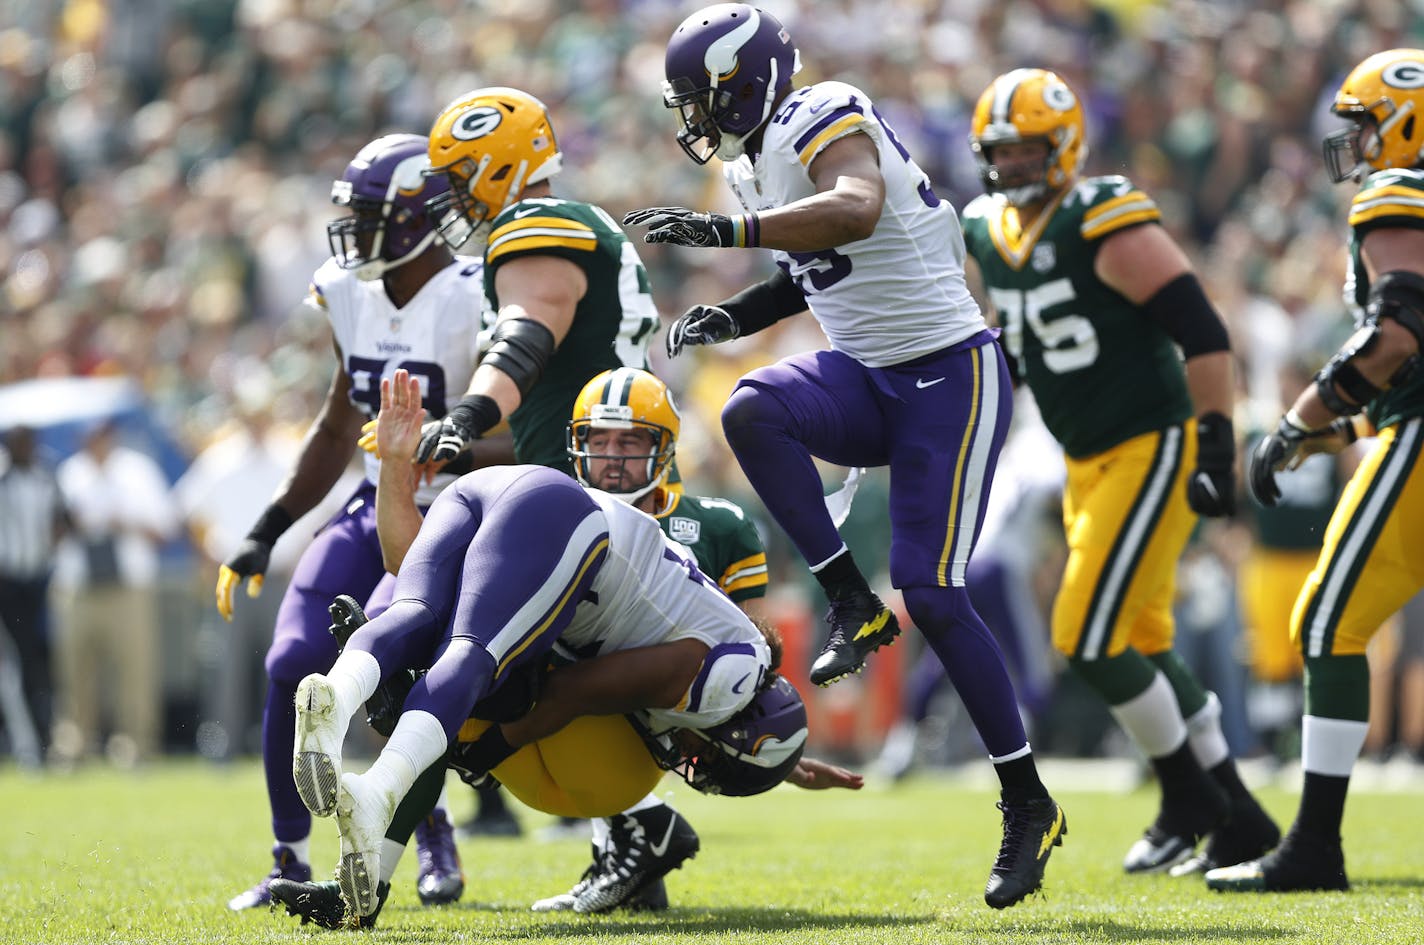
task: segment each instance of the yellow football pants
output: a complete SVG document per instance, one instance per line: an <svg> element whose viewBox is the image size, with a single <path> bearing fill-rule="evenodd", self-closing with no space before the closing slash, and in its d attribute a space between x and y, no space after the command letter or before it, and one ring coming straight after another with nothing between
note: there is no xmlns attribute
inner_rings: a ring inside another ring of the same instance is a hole
<svg viewBox="0 0 1424 945"><path fill-rule="evenodd" d="M1146 656L1170 650L1174 636L1172 610L1177 562L1197 519L1186 502L1186 482L1196 457L1195 421L1135 437L1092 457L1067 460L1068 479L1063 504L1068 559L1052 617L1053 646L1066 656L1090 660L1118 655L1130 645Z"/></svg>
<svg viewBox="0 0 1424 945"><path fill-rule="evenodd" d="M1258 681L1272 683L1285 682L1301 678L1303 663L1299 649L1291 640L1291 618L1296 598L1317 561L1318 552L1310 550L1285 550L1256 548L1242 565L1239 580L1242 613L1244 620L1250 665L1253 677Z"/></svg>

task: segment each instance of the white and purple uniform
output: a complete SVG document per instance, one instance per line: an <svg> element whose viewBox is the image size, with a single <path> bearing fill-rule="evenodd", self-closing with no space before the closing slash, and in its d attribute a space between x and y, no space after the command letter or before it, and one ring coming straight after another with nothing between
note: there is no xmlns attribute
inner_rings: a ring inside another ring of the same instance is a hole
<svg viewBox="0 0 1424 945"><path fill-rule="evenodd" d="M481 260L456 257L401 308L391 302L381 281L362 281L330 259L315 272L306 304L328 316L350 383L350 400L370 418L379 412L380 382L402 367L420 380L427 410L442 417L464 392L479 360L478 339L484 302ZM381 611L395 582L386 580L375 517L375 487L380 461L366 455L366 478L301 556L279 608L273 640L264 662L270 682L264 715L263 750L276 837L297 839L309 833L310 815L297 794L291 776L295 687L305 675L329 671L338 654L327 609L335 595L348 594L367 604L368 612ZM426 506L456 477L444 474L420 491L416 501Z"/></svg>
<svg viewBox="0 0 1424 945"><path fill-rule="evenodd" d="M722 411L723 430L745 473L769 511L813 569L835 559L845 546L825 505L813 457L844 466L890 467L891 582L901 589L910 617L946 665L993 758L1015 758L1028 751L1009 680L996 644L967 598L966 575L1013 406L1006 363L964 281L965 247L956 212L943 201L863 91L833 80L793 91L781 101L766 125L760 149L723 167L727 181L748 210L763 211L786 206L817 193L810 169L826 147L848 135L865 134L874 144L886 194L879 218L869 237L814 253L775 251L776 263L797 283L832 348L794 355L742 377Z"/></svg>

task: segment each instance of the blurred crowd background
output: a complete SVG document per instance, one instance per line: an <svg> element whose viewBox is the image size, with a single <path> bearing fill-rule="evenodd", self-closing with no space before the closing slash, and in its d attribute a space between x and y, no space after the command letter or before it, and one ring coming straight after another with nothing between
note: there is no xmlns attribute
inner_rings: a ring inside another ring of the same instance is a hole
<svg viewBox="0 0 1424 945"><path fill-rule="evenodd" d="M445 102L478 85L513 85L549 104L566 164L555 191L621 213L655 204L725 207L731 201L716 171L685 160L659 93L664 41L696 0L0 0L0 429L35 428L37 462L52 468L75 451L129 450L130 482L60 475L76 528L56 555L52 717L17 735L22 703L0 698L11 752L32 765L44 754L65 763L99 752L124 765L167 750L226 758L255 751L265 649L283 576L317 519L293 529L260 601L238 600L239 624L221 624L211 602L215 573L275 489L326 389L335 363L325 322L298 303L325 255L330 183L364 142L385 131L424 131ZM1370 52L1424 44L1424 1L1403 0L764 0L787 24L804 57L800 83L835 77L866 89L942 194L960 208L981 189L966 141L973 102L995 74L1025 64L1056 69L1087 103L1090 173L1125 173L1154 196L1232 330L1242 376L1238 431L1275 423L1284 386L1292 393L1349 330L1341 295L1349 187L1327 184L1318 141L1334 124L1326 105L1345 72ZM1254 515L1246 508L1236 521L1205 528L1183 564L1182 640L1227 707L1227 731L1238 752L1290 758L1299 705L1292 667L1253 682L1246 663L1253 631L1237 581L1257 542ZM891 734L888 771L975 756L949 696L916 681L917 640L909 633L861 679L811 696L823 752L865 763ZM693 492L732 496L765 521L722 440L716 414L740 373L792 351L825 345L808 316L738 342L654 366L679 393L686 420L679 463ZM1377 701L1370 752L1419 759L1424 748L1424 621L1405 616L1377 640ZM1044 638L1018 663L1037 748L1066 755L1126 752L1104 711L1058 674ZM693 303L721 299L767 270L762 253L643 250L665 320ZM821 602L778 531L763 527L772 560L772 611L792 638L792 657L815 652ZM1041 612L1051 598L1063 554L1052 500L1030 524L1014 526L1012 545ZM883 479L868 475L845 531L858 559L883 570L887 550ZM13 645L0 650L0 692L15 690ZM108 531L122 539L109 556L73 538Z"/></svg>

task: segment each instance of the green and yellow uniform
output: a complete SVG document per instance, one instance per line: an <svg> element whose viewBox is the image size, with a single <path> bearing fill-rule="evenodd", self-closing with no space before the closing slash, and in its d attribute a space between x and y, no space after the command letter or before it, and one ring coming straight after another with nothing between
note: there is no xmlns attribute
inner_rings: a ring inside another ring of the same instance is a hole
<svg viewBox="0 0 1424 945"><path fill-rule="evenodd" d="M765 549L753 523L738 505L726 499L663 493L665 504L655 516L665 534L691 551L702 571L716 582L719 588L737 603L765 596L768 581Z"/></svg>
<svg viewBox="0 0 1424 945"><path fill-rule="evenodd" d="M565 450L565 427L579 393L587 381L600 372L624 366L647 369L647 348L658 323L647 274L635 248L608 214L594 205L552 198L519 200L496 217L485 254L486 327L490 326L500 306L496 285L499 268L511 260L527 256L555 256L576 263L587 276L587 291L577 305L571 327L520 406L508 417L517 461L559 468L572 475L572 466Z"/></svg>
<svg viewBox="0 0 1424 945"><path fill-rule="evenodd" d="M1004 343L1034 395L1047 427L1065 448L1068 470L1063 515L1070 554L1053 613L1053 645L1066 655L1091 660L1117 655L1130 645L1147 656L1170 650L1174 633L1171 611L1177 562L1197 518L1186 502L1185 482L1195 464L1195 425L1180 355L1170 337L1137 306L1103 282L1094 271L1095 256L1104 239L1127 228L1160 222L1160 211L1150 197L1120 176L1086 178L1057 194L1027 228L1002 195L985 195L970 203L963 215L967 249L977 262L1004 331Z"/></svg>
<svg viewBox="0 0 1424 945"><path fill-rule="evenodd" d="M1380 431L1378 445L1360 464L1344 491L1327 528L1319 559L1301 590L1292 615L1291 634L1306 657L1363 654L1376 629L1424 586L1424 472L1419 461L1424 430L1424 370L1417 370L1411 380L1383 392L1366 406L1366 413ZM1369 277L1360 255L1363 238L1376 229L1424 229L1424 169L1396 169L1372 173L1354 198L1348 219L1351 227L1350 274L1346 284L1346 300L1360 315L1370 293Z"/></svg>

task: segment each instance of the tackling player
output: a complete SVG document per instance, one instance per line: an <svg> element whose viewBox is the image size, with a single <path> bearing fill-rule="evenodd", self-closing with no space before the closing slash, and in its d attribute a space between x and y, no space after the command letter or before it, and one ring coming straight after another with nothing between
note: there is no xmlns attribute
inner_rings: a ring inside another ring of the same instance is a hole
<svg viewBox="0 0 1424 945"><path fill-rule="evenodd" d="M966 242L1003 328L1003 345L1032 392L1048 429L1065 448L1068 472L1063 509L1069 556L1052 614L1052 640L1077 675L1096 690L1153 767L1163 794L1158 817L1123 860L1127 872L1161 871L1192 858L1198 840L1210 832L1211 841L1190 868L1201 869L1265 851L1280 833L1241 782L1220 727L1220 705L1172 650L1175 569L1198 515L1230 515L1235 502L1231 356L1226 331L1183 254L1162 226L1156 204L1124 177L1080 177L1087 151L1082 106L1059 76L1041 69L1019 69L997 77L976 103L970 140L987 191L963 212Z"/></svg>
<svg viewBox="0 0 1424 945"><path fill-rule="evenodd" d="M675 31L666 50L664 104L680 111L679 145L699 164L719 154L725 177L747 212L732 217L680 208L635 210L623 222L650 227L645 240L703 247L763 246L774 250L777 274L721 303L690 308L668 331L668 353L748 335L809 308L830 340L831 349L795 355L741 378L722 412L724 432L748 479L823 586L830 602L828 642L811 669L811 681L823 686L861 669L867 656L899 633L895 617L870 589L827 512L813 456L846 466L890 466L891 577L915 623L946 667L989 753L1002 786L1003 840L986 888L985 900L994 908L1010 907L1040 887L1047 859L1066 831L1064 816L1039 779L1000 649L969 601L964 579L1011 411L1007 369L963 278L963 247L953 208L941 199L863 91L837 81L792 89L799 54L778 19L747 4L719 4L690 15Z"/></svg>
<svg viewBox="0 0 1424 945"><path fill-rule="evenodd" d="M1207 885L1215 890L1282 891L1348 889L1340 831L1350 775L1368 729L1370 675L1366 647L1381 624L1424 586L1424 466L1419 460L1424 441L1424 373L1419 364L1424 341L1424 66L1424 49L1394 49L1368 57L1351 71L1336 94L1332 110L1349 124L1324 138L1325 162L1332 181L1364 180L1350 207L1350 267L1344 291L1359 328L1300 394L1275 431L1259 443L1250 459L1249 484L1253 497L1270 506L1282 496L1274 477L1308 452L1341 449L1362 434L1378 433L1379 445L1359 464L1335 507L1316 566L1300 590L1291 619L1291 635L1304 655L1306 704L1302 733L1303 790L1295 821L1277 850L1259 859L1207 873Z"/></svg>
<svg viewBox="0 0 1424 945"><path fill-rule="evenodd" d="M379 410L379 381L401 367L421 380L426 410L437 416L454 406L477 361L482 291L480 260L454 256L438 240L425 204L446 189L443 178L428 178L427 138L406 134L381 137L363 148L332 187L332 202L351 212L327 225L332 257L314 273L307 303L329 318L338 359L324 405L308 431L291 474L238 549L220 568L216 591L217 609L231 620L234 588L247 578L249 597L258 595L275 541L332 489L350 461L363 422ZM385 574L375 526L375 484L380 463L373 457L366 457L366 479L346 503L343 512L326 525L303 554L282 601L265 664L269 682L263 716L263 757L275 839L273 872L228 903L235 910L268 905L272 878L308 878L310 818L296 791L291 764L296 686L304 676L330 668L338 653L328 629L327 607L334 595L345 592L367 601ZM430 870L417 881L422 901L447 902L457 900L464 885L448 820L442 813L418 834L431 847ZM436 476L416 497L421 507L428 506L453 475Z"/></svg>

